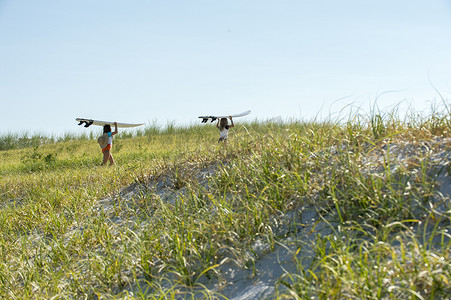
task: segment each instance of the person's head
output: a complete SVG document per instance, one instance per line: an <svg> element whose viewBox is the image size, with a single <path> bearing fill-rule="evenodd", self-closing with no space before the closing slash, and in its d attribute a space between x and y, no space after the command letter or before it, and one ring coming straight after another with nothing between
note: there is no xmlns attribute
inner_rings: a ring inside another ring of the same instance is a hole
<svg viewBox="0 0 451 300"><path fill-rule="evenodd" d="M224 127L228 125L228 119L226 118L221 118L220 121L220 127L221 129L226 128Z"/></svg>
<svg viewBox="0 0 451 300"><path fill-rule="evenodd" d="M111 132L111 126L109 125L104 125L103 128L103 132L106 133Z"/></svg>

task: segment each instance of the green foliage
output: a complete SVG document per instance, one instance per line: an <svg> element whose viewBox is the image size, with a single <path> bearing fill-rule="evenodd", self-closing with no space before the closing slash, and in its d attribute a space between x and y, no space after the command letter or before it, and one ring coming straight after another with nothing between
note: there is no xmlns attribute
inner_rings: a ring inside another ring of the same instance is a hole
<svg viewBox="0 0 451 300"><path fill-rule="evenodd" d="M437 191L439 174L445 174L448 165L437 159L448 146L450 114L438 114L401 121L393 114L379 112L373 116L354 116L345 122L238 122L232 130L228 144L217 143L217 130L210 125L180 127L170 123L163 129L154 124L133 132L125 131L116 136L112 152L117 163L115 167L100 167L102 155L94 137L67 135L59 139L42 138L32 141L12 135L3 137L0 155L0 297L5 298L189 298L193 297L219 299L225 297L207 286L210 280L223 284L227 281L222 269L229 263L258 277L257 260L263 254L254 249L255 242L265 243L268 253L281 246L292 249L297 271L285 273L276 285L276 298L362 299L443 298L450 294L450 212L440 208L448 203ZM316 216L314 221L302 219L305 209Z"/></svg>

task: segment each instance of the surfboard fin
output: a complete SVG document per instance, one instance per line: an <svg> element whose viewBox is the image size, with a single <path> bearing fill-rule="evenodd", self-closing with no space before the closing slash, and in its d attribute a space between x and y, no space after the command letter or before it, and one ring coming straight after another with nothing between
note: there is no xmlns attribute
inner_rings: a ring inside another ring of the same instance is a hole
<svg viewBox="0 0 451 300"><path fill-rule="evenodd" d="M92 125L93 124L93 120L83 120L79 122L78 125L86 124L83 126L86 127L86 128Z"/></svg>
<svg viewBox="0 0 451 300"><path fill-rule="evenodd" d="M213 116L209 116L209 117L202 118L202 123L207 123L207 122L210 118L212 123L213 122L219 118Z"/></svg>

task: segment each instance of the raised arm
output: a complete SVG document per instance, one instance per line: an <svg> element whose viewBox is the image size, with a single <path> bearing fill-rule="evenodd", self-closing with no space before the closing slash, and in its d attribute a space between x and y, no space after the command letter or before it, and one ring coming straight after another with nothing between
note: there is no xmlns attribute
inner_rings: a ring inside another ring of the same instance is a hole
<svg viewBox="0 0 451 300"><path fill-rule="evenodd" d="M234 123L232 117L233 116L229 116L230 122L231 120L231 125L228 127L230 128L234 127Z"/></svg>
<svg viewBox="0 0 451 300"><path fill-rule="evenodd" d="M118 133L118 131L117 122L115 122L113 123L115 127L115 131L111 133L113 134L111 135L114 135Z"/></svg>

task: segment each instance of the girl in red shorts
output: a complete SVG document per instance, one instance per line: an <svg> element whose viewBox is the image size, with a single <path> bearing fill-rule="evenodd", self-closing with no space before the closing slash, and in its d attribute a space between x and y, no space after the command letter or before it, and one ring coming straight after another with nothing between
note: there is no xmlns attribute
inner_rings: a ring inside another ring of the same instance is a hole
<svg viewBox="0 0 451 300"><path fill-rule="evenodd" d="M112 140L113 140L112 136L118 133L117 122L114 122L115 130L114 132L111 132L111 126L109 125L104 125L103 132L107 134L108 136L108 143L106 147L102 149L103 156L103 160L102 165L105 165L109 160L110 164L110 166L114 165L114 159L111 153Z"/></svg>

